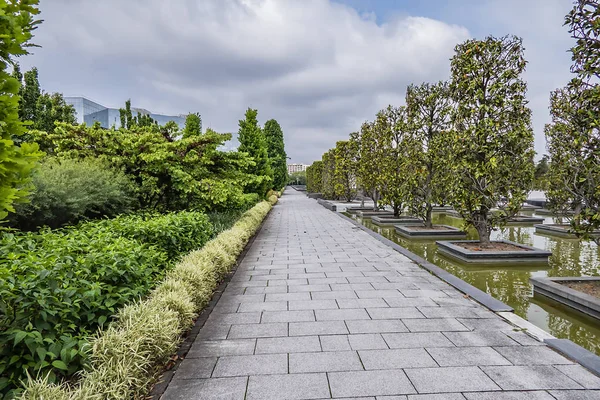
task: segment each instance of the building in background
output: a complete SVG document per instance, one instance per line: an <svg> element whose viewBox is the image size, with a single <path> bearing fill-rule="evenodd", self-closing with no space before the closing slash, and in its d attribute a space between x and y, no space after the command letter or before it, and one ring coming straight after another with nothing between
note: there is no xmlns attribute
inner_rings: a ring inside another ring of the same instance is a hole
<svg viewBox="0 0 600 400"><path fill-rule="evenodd" d="M303 164L287 164L288 175L289 174L291 175L292 173L306 171L306 168L310 166L309 165Z"/></svg>
<svg viewBox="0 0 600 400"><path fill-rule="evenodd" d="M73 106L76 112L77 123L85 123L89 126L93 125L97 120L103 128L112 128L110 127L121 128L119 109L106 107L90 100L84 97L65 97L65 101ZM138 113L148 115L160 125L165 125L168 121L173 121L183 128L185 124L185 115L171 116L159 114L155 114L145 109L137 108L132 107L132 114L136 117Z"/></svg>

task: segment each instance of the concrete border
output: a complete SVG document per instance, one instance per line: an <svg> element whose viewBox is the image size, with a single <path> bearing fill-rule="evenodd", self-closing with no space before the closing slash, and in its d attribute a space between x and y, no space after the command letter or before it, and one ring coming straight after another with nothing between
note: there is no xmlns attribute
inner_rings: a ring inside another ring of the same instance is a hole
<svg viewBox="0 0 600 400"><path fill-rule="evenodd" d="M435 225L448 228L444 230L437 230L433 229L427 230L422 229L420 230L412 230L410 225L398 225L394 227L396 231L400 236L410 239L419 240L454 239L466 239L467 235L466 233L458 228L447 225Z"/></svg>
<svg viewBox="0 0 600 400"><path fill-rule="evenodd" d="M398 217L390 216L388 218L387 214L386 216L374 216L370 219L374 225L381 226L407 225L419 225L419 226L423 225L423 221L421 219L414 217L402 216Z"/></svg>
<svg viewBox="0 0 600 400"><path fill-rule="evenodd" d="M388 216L393 217L393 213L392 211L384 210L362 210L356 212L356 215L362 218L370 218L374 216Z"/></svg>
<svg viewBox="0 0 600 400"><path fill-rule="evenodd" d="M355 214L359 211L366 211L373 210L373 207L363 207L357 206L359 207L348 207L346 208L346 212L350 214Z"/></svg>
<svg viewBox="0 0 600 400"><path fill-rule="evenodd" d="M307 192L307 197L313 199L321 199L323 198L323 194L321 193L311 193Z"/></svg>
<svg viewBox="0 0 600 400"><path fill-rule="evenodd" d="M328 209L331 211L337 211L337 206L331 202L327 200L320 198L321 199L317 199L318 204L319 204Z"/></svg>
<svg viewBox="0 0 600 400"><path fill-rule="evenodd" d="M550 252L507 240L498 241L498 242L510 244L528 251L471 251L455 244L456 242L467 243L480 243L476 240L464 240L462 241L436 241L439 253L449 256L465 263L489 263L491 264L501 262L523 263L540 262L548 262L548 258L553 254Z"/></svg>
<svg viewBox="0 0 600 400"><path fill-rule="evenodd" d="M600 299L560 284L559 282L575 282L596 281L600 282L600 277L549 277L545 278L530 278L530 282L534 285L534 293L538 293L550 298L558 302L568 306L597 319L600 319Z"/></svg>
<svg viewBox="0 0 600 400"><path fill-rule="evenodd" d="M512 217L507 221L507 225L520 224L530 224L543 223L545 219L546 218L540 217L528 216L519 214Z"/></svg>
<svg viewBox="0 0 600 400"><path fill-rule="evenodd" d="M458 290L475 300L494 312L507 311L513 311L513 308L505 304L448 272L441 268L431 263L419 256L400 246L394 242L375 232L354 220L342 214L338 213L336 214L355 225L379 241L389 246L409 259Z"/></svg>
<svg viewBox="0 0 600 400"><path fill-rule="evenodd" d="M543 342L551 348L583 366L594 373L600 376L600 357L567 339L558 339L555 338L551 339L545 339Z"/></svg>

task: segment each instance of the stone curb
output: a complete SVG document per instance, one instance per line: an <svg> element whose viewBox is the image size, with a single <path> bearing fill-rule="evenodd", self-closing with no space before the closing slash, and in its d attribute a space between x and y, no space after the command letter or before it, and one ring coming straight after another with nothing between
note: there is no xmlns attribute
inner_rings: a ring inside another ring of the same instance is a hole
<svg viewBox="0 0 600 400"><path fill-rule="evenodd" d="M570 288L556 282L563 282L600 281L600 277L582 277L562 278L553 277L549 278L529 278L534 287L534 291L586 314L598 319L600 319L600 300L594 297Z"/></svg>

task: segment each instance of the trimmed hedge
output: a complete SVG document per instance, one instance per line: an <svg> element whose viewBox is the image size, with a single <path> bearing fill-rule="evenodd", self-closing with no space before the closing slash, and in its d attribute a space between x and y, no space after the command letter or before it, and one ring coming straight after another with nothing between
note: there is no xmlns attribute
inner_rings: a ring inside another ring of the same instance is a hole
<svg viewBox="0 0 600 400"><path fill-rule="evenodd" d="M89 366L82 374L79 384L73 387L49 384L45 379L30 379L22 398L26 400L81 400L86 399L119 400L143 397L165 363L176 350L183 333L192 326L195 316L208 304L216 287L235 264L237 258L248 241L252 237L271 208L270 203L263 201L245 213L232 228L221 233L202 248L187 255L167 274L164 280L147 299L129 305L120 310L115 321L93 339Z"/></svg>
<svg viewBox="0 0 600 400"><path fill-rule="evenodd" d="M84 367L88 358L88 337L108 322L115 313L125 305L147 295L165 276L174 258L204 245L213 234L212 226L204 214L183 212L158 217L132 216L82 224L76 227L54 231L45 230L39 233L13 234L0 234L0 398L12 398L19 393L15 390L28 373L34 376L46 376L49 382L57 381L64 377L69 377Z"/></svg>

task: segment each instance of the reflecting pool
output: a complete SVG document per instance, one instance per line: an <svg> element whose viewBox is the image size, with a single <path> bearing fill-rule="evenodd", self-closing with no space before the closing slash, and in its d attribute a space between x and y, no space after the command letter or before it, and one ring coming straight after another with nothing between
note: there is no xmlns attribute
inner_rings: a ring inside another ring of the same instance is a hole
<svg viewBox="0 0 600 400"><path fill-rule="evenodd" d="M535 234L535 228L530 225L515 225L506 227L492 233L492 241L505 239L553 252L548 264L538 264L526 265L509 263L499 266L462 264L437 253L437 247L434 241L408 240L396 234L394 228L382 228L375 225L368 219L363 220L355 216L351 216L366 226L478 288L514 308L515 313L558 338L567 338L600 356L600 322L579 312L540 295L533 296L533 288L529 281L530 277L600 276L600 251L594 242ZM434 214L434 223L462 227L462 219L440 214ZM468 234L468 239L477 239L477 233L472 229ZM550 217L543 216L546 224L559 222Z"/></svg>

